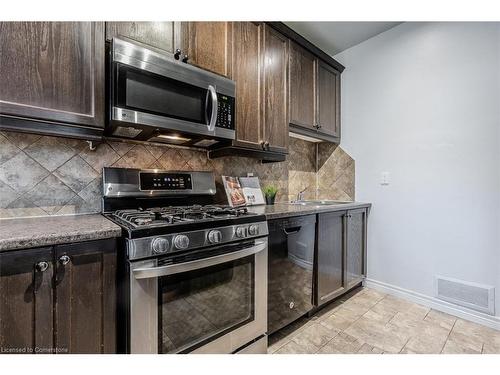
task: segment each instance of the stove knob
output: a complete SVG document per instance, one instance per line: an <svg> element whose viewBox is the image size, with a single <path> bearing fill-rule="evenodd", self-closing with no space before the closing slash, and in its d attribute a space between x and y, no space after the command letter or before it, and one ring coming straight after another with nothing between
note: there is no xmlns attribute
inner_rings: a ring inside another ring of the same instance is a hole
<svg viewBox="0 0 500 375"><path fill-rule="evenodd" d="M257 225L250 225L248 229L249 234L253 236L254 235L258 235L259 233L259 226Z"/></svg>
<svg viewBox="0 0 500 375"><path fill-rule="evenodd" d="M218 230L211 230L208 234L208 239L211 244L212 242L212 244L221 242L222 238L222 235L220 231Z"/></svg>
<svg viewBox="0 0 500 375"><path fill-rule="evenodd" d="M188 236L184 235L177 235L174 239L174 244L177 249L186 249L189 245L189 240Z"/></svg>
<svg viewBox="0 0 500 375"><path fill-rule="evenodd" d="M152 243L152 249L154 253L163 253L169 250L169 242L167 239L163 238L155 238Z"/></svg>
<svg viewBox="0 0 500 375"><path fill-rule="evenodd" d="M247 233L246 232L246 228L244 227L237 227L236 230L236 236L240 238L246 237Z"/></svg>

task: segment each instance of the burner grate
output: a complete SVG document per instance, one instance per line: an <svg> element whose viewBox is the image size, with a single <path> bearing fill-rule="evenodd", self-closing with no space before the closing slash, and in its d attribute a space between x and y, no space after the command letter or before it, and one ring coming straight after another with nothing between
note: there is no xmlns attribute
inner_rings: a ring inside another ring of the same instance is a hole
<svg viewBox="0 0 500 375"><path fill-rule="evenodd" d="M194 222L213 219L217 219L232 218L247 215L248 211L246 207L236 207L212 205L203 206L199 205L193 205L191 206L179 206L159 207L147 209L131 209L114 211L113 215L118 218L134 227L140 227L175 224L182 222Z"/></svg>

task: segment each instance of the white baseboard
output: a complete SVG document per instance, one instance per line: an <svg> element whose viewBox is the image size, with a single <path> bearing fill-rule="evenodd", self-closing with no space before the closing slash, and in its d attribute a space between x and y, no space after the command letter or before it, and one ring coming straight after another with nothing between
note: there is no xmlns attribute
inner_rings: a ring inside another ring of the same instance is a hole
<svg viewBox="0 0 500 375"><path fill-rule="evenodd" d="M493 316L479 312L460 306L449 303L436 298L432 297L406 289L379 281L367 278L364 282L365 286L378 290L385 293L399 297L434 309L467 320L498 330L500 330L500 317L496 316Z"/></svg>

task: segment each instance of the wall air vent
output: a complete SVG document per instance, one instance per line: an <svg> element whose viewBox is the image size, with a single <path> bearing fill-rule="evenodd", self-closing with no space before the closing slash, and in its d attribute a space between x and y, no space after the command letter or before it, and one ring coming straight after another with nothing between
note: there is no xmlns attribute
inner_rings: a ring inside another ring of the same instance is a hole
<svg viewBox="0 0 500 375"><path fill-rule="evenodd" d="M435 285L436 297L442 300L458 305L489 314L494 315L495 313L495 290L493 286L474 283L440 276L436 276Z"/></svg>

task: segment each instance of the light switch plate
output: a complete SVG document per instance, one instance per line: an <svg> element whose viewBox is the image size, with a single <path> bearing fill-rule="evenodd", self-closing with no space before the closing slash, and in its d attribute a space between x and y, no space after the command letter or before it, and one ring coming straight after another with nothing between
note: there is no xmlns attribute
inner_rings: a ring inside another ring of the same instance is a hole
<svg viewBox="0 0 500 375"><path fill-rule="evenodd" d="M380 178L380 184L384 186L386 186L390 184L390 173L388 172L382 172Z"/></svg>

